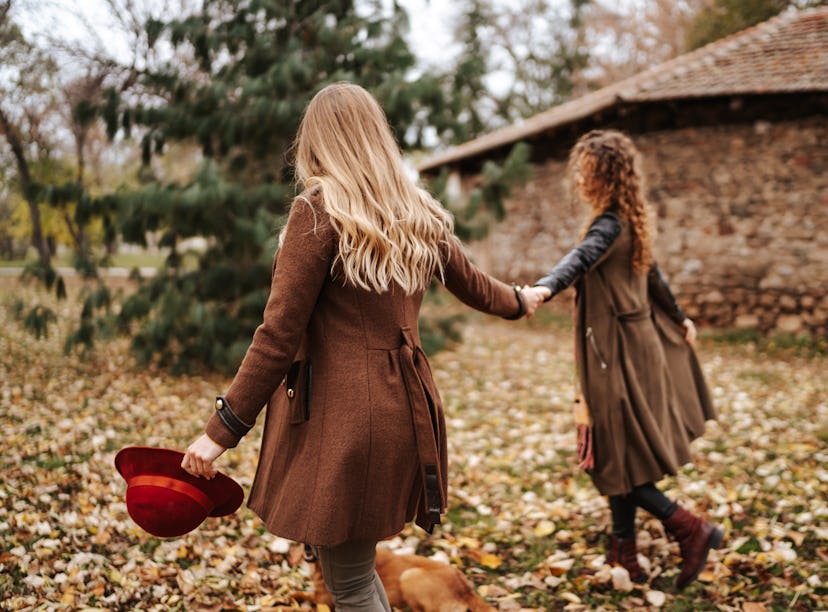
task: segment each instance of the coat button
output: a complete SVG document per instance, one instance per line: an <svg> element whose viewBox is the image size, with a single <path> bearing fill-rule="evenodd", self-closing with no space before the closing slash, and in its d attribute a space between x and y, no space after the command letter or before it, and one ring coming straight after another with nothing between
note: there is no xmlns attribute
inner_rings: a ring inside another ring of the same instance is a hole
<svg viewBox="0 0 828 612"><path fill-rule="evenodd" d="M293 398L295 394L294 389L290 388L288 389L287 390L287 395L289 398Z"/></svg>

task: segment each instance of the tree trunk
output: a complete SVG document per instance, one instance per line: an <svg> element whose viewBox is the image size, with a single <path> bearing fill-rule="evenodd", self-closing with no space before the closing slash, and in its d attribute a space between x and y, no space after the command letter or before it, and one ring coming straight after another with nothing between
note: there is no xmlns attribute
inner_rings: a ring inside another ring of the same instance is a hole
<svg viewBox="0 0 828 612"><path fill-rule="evenodd" d="M40 261L44 268L51 268L51 254L43 234L40 213L37 203L33 196L31 185L31 180L28 163L25 157L21 140L17 131L8 119L4 111L0 108L0 129L5 136L11 148L17 164L21 191L28 205L32 224L32 244L37 251Z"/></svg>
<svg viewBox="0 0 828 612"><path fill-rule="evenodd" d="M75 132L76 155L78 167L77 170L77 183L81 187L82 193L86 193L85 178L85 147L87 128L81 125L77 125ZM88 240L84 224L77 222L77 232L71 231L76 244L77 251L80 257L87 258L90 254ZM67 223L71 223L70 222L67 215Z"/></svg>

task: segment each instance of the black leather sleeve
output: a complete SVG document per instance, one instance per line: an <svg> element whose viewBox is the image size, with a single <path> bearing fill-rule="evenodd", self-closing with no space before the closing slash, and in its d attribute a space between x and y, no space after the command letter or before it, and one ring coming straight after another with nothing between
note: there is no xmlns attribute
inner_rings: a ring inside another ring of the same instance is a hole
<svg viewBox="0 0 828 612"><path fill-rule="evenodd" d="M678 304L674 296L656 263L653 264L648 274L648 293L651 300L658 305L675 321L680 324L686 319L685 314Z"/></svg>
<svg viewBox="0 0 828 612"><path fill-rule="evenodd" d="M563 257L548 274L534 283L535 286L542 286L550 289L551 295L547 300L559 293L571 285L581 276L585 273L606 253L617 238L621 231L621 225L616 214L605 212L594 220L582 242Z"/></svg>

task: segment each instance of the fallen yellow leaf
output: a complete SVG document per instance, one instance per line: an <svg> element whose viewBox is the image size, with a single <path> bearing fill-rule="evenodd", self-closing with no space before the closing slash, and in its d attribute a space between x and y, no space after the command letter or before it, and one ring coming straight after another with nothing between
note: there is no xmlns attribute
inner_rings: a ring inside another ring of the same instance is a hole
<svg viewBox="0 0 828 612"><path fill-rule="evenodd" d="M736 552L731 551L726 554L722 562L725 566L729 566L734 565L742 560L742 555Z"/></svg>
<svg viewBox="0 0 828 612"><path fill-rule="evenodd" d="M75 602L75 590L68 590L62 595L61 599L61 603L70 606L74 606Z"/></svg>
<svg viewBox="0 0 828 612"><path fill-rule="evenodd" d="M534 535L538 537L545 537L555 532L556 527L554 523L550 521L542 521L535 527L534 531Z"/></svg>
<svg viewBox="0 0 828 612"><path fill-rule="evenodd" d="M474 550L478 549L480 547L480 543L477 539L465 536L457 537L457 544L462 547Z"/></svg>
<svg viewBox="0 0 828 612"><path fill-rule="evenodd" d="M496 569L502 565L503 561L497 556L493 554L484 554L480 560L480 564L491 569Z"/></svg>

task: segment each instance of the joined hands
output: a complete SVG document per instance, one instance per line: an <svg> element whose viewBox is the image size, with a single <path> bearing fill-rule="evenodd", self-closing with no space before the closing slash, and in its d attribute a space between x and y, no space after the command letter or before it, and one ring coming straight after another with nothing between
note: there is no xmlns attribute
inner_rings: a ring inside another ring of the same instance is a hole
<svg viewBox="0 0 828 612"><path fill-rule="evenodd" d="M521 296L523 299L526 310L525 314L526 318L531 318L539 307L551 294L551 292L548 288L539 286L525 286L520 289Z"/></svg>

